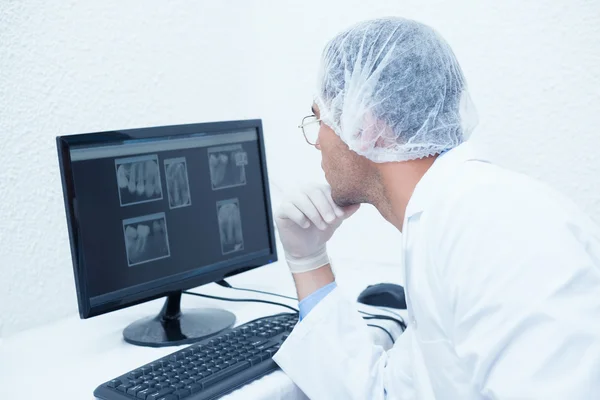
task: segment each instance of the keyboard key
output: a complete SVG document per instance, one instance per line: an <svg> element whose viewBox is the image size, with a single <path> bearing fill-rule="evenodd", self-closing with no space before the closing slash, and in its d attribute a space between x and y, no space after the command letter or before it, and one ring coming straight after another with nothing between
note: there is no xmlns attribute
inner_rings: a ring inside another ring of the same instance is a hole
<svg viewBox="0 0 600 400"><path fill-rule="evenodd" d="M272 347L277 345L279 343L276 341L273 341L266 343L256 347L256 350L264 351L265 350Z"/></svg>
<svg viewBox="0 0 600 400"><path fill-rule="evenodd" d="M184 388L188 390L189 390L191 394L197 393L198 392L202 390L202 385L194 383Z"/></svg>
<svg viewBox="0 0 600 400"><path fill-rule="evenodd" d="M127 390L127 394L129 394L135 396L136 396L138 392L147 388L147 386L142 384L143 385L136 385L132 387Z"/></svg>
<svg viewBox="0 0 600 400"><path fill-rule="evenodd" d="M124 383L117 387L117 391L118 390L122 392L126 393L128 389L134 386L133 384L129 383Z"/></svg>
<svg viewBox="0 0 600 400"><path fill-rule="evenodd" d="M264 352L260 354L259 355L263 361L266 360L270 359L271 357L271 355L265 352Z"/></svg>
<svg viewBox="0 0 600 400"><path fill-rule="evenodd" d="M182 383L186 386L190 385L190 384L194 383L194 381L190 379L184 379L186 380L182 380L181 383Z"/></svg>
<svg viewBox="0 0 600 400"><path fill-rule="evenodd" d="M218 372L197 383L202 384L203 388L205 388L214 384L247 368L251 366L249 362L244 362Z"/></svg>
<svg viewBox="0 0 600 400"><path fill-rule="evenodd" d="M152 394L157 392L157 390L153 388L149 388L142 390L137 393L137 398L145 400L146 398Z"/></svg>
<svg viewBox="0 0 600 400"><path fill-rule="evenodd" d="M144 379L142 378L137 378L139 379L131 380L130 379L130 383L132 383L134 385L138 385L143 383L144 381Z"/></svg>
<svg viewBox="0 0 600 400"><path fill-rule="evenodd" d="M147 399L153 400L157 400L174 392L175 390L172 388L165 388L149 396Z"/></svg>
<svg viewBox="0 0 600 400"><path fill-rule="evenodd" d="M211 375L212 375L213 372L208 370L201 373L202 378L205 378ZM198 380L195 381L198 382Z"/></svg>
<svg viewBox="0 0 600 400"><path fill-rule="evenodd" d="M267 349L266 351L272 358L273 356L278 350L278 348L269 348L271 349Z"/></svg>
<svg viewBox="0 0 600 400"><path fill-rule="evenodd" d="M122 381L118 379L114 379L109 382L108 382L107 386L113 388L115 388L121 385Z"/></svg>
<svg viewBox="0 0 600 400"><path fill-rule="evenodd" d="M130 372L128 376L131 379L137 379L142 376L142 372L140 370L137 370Z"/></svg>
<svg viewBox="0 0 600 400"><path fill-rule="evenodd" d="M182 356L185 358L186 358L192 355L194 353L190 350L185 350L181 352Z"/></svg>
<svg viewBox="0 0 600 400"><path fill-rule="evenodd" d="M181 388L179 389L172 394L178 396L179 399L181 399L190 395L192 393L188 390L183 388Z"/></svg>
<svg viewBox="0 0 600 400"><path fill-rule="evenodd" d="M177 396L170 394L168 395L167 395L156 400L179 400L179 398Z"/></svg>
<svg viewBox="0 0 600 400"><path fill-rule="evenodd" d="M253 366L261 362L262 360L260 356L254 356L248 360Z"/></svg>

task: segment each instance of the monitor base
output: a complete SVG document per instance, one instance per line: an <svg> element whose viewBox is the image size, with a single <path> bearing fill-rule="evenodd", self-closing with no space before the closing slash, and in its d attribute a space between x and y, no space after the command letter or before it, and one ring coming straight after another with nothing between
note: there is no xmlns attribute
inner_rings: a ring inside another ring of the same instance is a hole
<svg viewBox="0 0 600 400"><path fill-rule="evenodd" d="M175 346L197 342L233 326L236 319L234 314L225 310L212 308L191 310L183 314L180 308L181 291L168 295L164 305L158 316L141 319L132 323L124 329L123 334L124 340L129 343L140 346L158 347Z"/></svg>

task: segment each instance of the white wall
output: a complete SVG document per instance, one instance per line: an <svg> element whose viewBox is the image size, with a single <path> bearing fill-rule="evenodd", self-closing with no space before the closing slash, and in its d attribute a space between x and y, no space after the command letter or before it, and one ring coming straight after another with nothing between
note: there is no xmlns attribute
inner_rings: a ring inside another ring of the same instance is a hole
<svg viewBox="0 0 600 400"><path fill-rule="evenodd" d="M449 41L461 61L480 114L480 125L474 137L498 162L539 177L569 195L596 219L600 220L600 162L594 155L600 143L597 133L600 122L600 3L586 0L525 2L514 0L500 2L475 0L455 2L437 0L351 1L158 1L4 1L0 3L0 144L4 162L0 174L0 235L0 338L76 312L76 300L54 140L56 135L112 129L256 117L263 118L272 183L285 191L302 181L320 180L319 154L304 143L296 125L309 112L319 55L326 40L343 28L362 19L388 15L399 15L417 19L436 27ZM375 211L365 206L335 237L331 247L338 261L353 255L366 261L396 264L399 234L381 220ZM282 196L274 187L275 203Z"/></svg>

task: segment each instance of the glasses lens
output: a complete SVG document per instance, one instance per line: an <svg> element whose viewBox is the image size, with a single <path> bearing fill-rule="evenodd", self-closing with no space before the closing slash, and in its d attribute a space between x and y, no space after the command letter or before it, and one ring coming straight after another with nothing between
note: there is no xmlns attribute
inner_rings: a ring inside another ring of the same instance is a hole
<svg viewBox="0 0 600 400"><path fill-rule="evenodd" d="M316 116L312 116L310 117L306 117L303 122L303 130L305 135L308 142L312 144L316 144L318 137L319 132L320 124L317 120Z"/></svg>

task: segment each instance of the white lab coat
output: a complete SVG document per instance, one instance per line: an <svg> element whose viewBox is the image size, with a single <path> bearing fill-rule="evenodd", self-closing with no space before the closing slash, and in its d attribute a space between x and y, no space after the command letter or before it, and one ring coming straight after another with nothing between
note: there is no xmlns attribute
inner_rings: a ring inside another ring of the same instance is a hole
<svg viewBox="0 0 600 400"><path fill-rule="evenodd" d="M522 175L505 170L479 158L471 145L466 143L442 156L419 182L407 207L403 230L404 267L398 271L399 281L405 286L410 326L388 352L373 344L370 333L352 301L336 289L318 304L296 327L274 358L283 371L313 400L375 399L600 399L600 230L569 201L543 185Z"/></svg>

